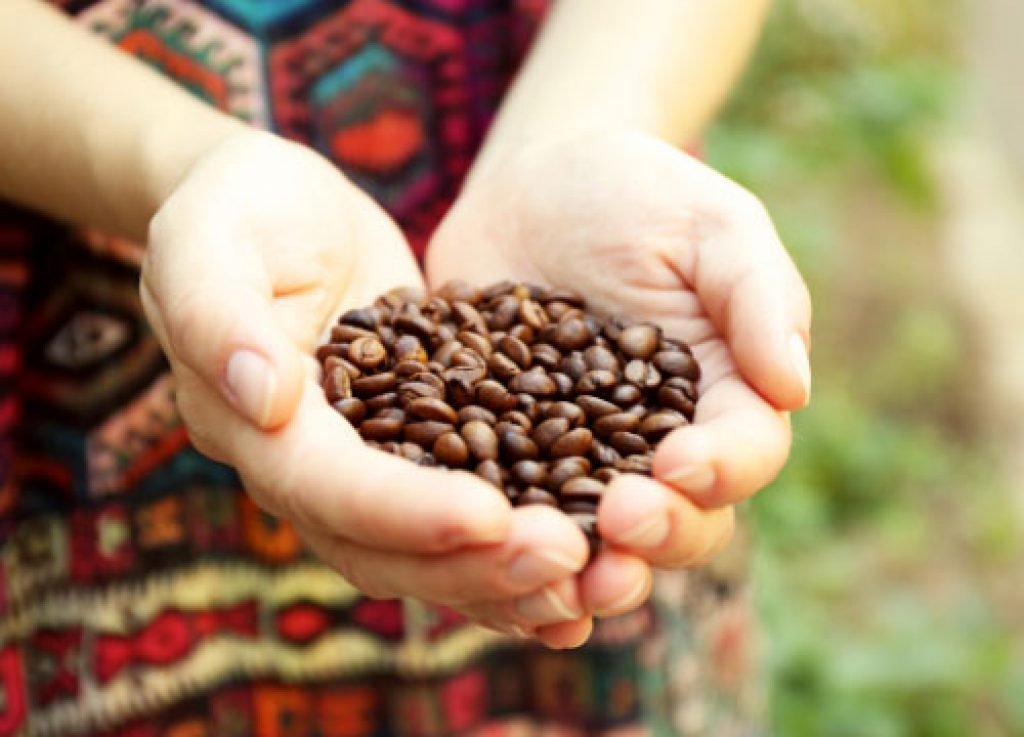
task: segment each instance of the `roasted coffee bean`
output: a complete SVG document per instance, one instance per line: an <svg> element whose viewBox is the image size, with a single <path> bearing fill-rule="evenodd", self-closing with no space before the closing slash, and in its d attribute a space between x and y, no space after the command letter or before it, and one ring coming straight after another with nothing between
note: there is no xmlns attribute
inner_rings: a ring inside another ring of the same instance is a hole
<svg viewBox="0 0 1024 737"><path fill-rule="evenodd" d="M331 342L337 344L348 344L361 337L367 337L376 338L379 336L374 331L346 324L334 325L331 330Z"/></svg>
<svg viewBox="0 0 1024 737"><path fill-rule="evenodd" d="M492 425L482 420L469 420L461 429L461 434L467 445L470 454L479 461L493 460L498 457L498 437Z"/></svg>
<svg viewBox="0 0 1024 737"><path fill-rule="evenodd" d="M679 412L692 421L695 409L695 405L683 391L684 390L675 387L663 385L659 388L657 396L659 404L665 407Z"/></svg>
<svg viewBox="0 0 1024 737"><path fill-rule="evenodd" d="M504 421L519 425L528 433L532 432L533 426L532 420L527 414L519 410L511 410L501 414L498 421Z"/></svg>
<svg viewBox="0 0 1024 737"><path fill-rule="evenodd" d="M422 364L428 361L427 353L419 339L413 335L404 335L395 340L394 351L396 360L400 362L405 361L414 361Z"/></svg>
<svg viewBox="0 0 1024 737"><path fill-rule="evenodd" d="M584 476L579 476L566 481L561 487L559 492L561 500L588 498L594 500L599 500L605 489L605 485L596 479Z"/></svg>
<svg viewBox="0 0 1024 737"><path fill-rule="evenodd" d="M526 486L543 486L547 483L548 469L545 463L532 460L522 460L513 464L511 468L511 476L519 483Z"/></svg>
<svg viewBox="0 0 1024 737"><path fill-rule="evenodd" d="M386 441L394 440L401 436L403 428L403 424L401 420L393 417L373 417L362 422L359 428L360 434L365 438L381 442Z"/></svg>
<svg viewBox="0 0 1024 737"><path fill-rule="evenodd" d="M373 308L365 308L361 309L353 309L346 312L339 318L339 323L360 328L371 331L374 331L380 321L380 315L378 311Z"/></svg>
<svg viewBox="0 0 1024 737"><path fill-rule="evenodd" d="M699 377L699 369L697 363L690 354L680 351L662 351L654 355L653 361L655 366L665 375L682 377L691 381L696 381Z"/></svg>
<svg viewBox="0 0 1024 737"><path fill-rule="evenodd" d="M348 349L346 345L342 343L328 343L318 347L315 353L315 357L320 364L324 364L331 357L339 359L343 359L347 357L348 353Z"/></svg>
<svg viewBox="0 0 1024 737"><path fill-rule="evenodd" d="M591 341L592 335L586 323L580 318L571 317L567 320L563 319L559 321L555 341L558 347L565 351L582 349Z"/></svg>
<svg viewBox="0 0 1024 737"><path fill-rule="evenodd" d="M504 433L511 432L525 436L529 435L528 431L520 424L506 420L499 420L494 426L495 431L499 437Z"/></svg>
<svg viewBox="0 0 1024 737"><path fill-rule="evenodd" d="M432 448L438 437L454 429L451 424L437 421L420 421L406 424L403 430L403 436L405 440L416 443L425 448Z"/></svg>
<svg viewBox="0 0 1024 737"><path fill-rule="evenodd" d="M613 389L609 395L610 400L621 407L631 406L637 403L642 399L643 395L641 391L635 384L620 384Z"/></svg>
<svg viewBox="0 0 1024 737"><path fill-rule="evenodd" d="M410 461L417 462L422 458L425 452L419 445L409 442L402 442L397 450L398 454Z"/></svg>
<svg viewBox="0 0 1024 737"><path fill-rule="evenodd" d="M539 367L537 369L524 372L516 375L509 382L509 388L514 392L525 392L538 397L553 397L557 391L557 386L551 377Z"/></svg>
<svg viewBox="0 0 1024 737"><path fill-rule="evenodd" d="M584 352L583 356L588 369L592 370L597 369L611 371L616 374L620 369L620 362L613 352L607 348L599 345L595 345L588 348Z"/></svg>
<svg viewBox="0 0 1024 737"><path fill-rule="evenodd" d="M398 407L391 406L389 407L384 407L378 410L374 416L377 417L386 417L398 420L403 423L407 422L407 418L404 411ZM369 405L369 399L366 404Z"/></svg>
<svg viewBox="0 0 1024 737"><path fill-rule="evenodd" d="M519 318L523 324L535 330L539 330L551 320L543 307L537 302L529 298L522 301L519 306Z"/></svg>
<svg viewBox="0 0 1024 737"><path fill-rule="evenodd" d="M517 401L515 395L511 393L499 382L491 380L482 380L475 388L476 398L479 403L491 411L498 413L515 408Z"/></svg>
<svg viewBox="0 0 1024 737"><path fill-rule="evenodd" d="M372 415L377 415L381 410L394 407L398 404L398 392L387 392L370 398L365 401L365 407L368 413Z"/></svg>
<svg viewBox="0 0 1024 737"><path fill-rule="evenodd" d="M475 352L484 359L490 357L493 352L493 346L486 336L476 332L464 330L457 334L457 340L467 348Z"/></svg>
<svg viewBox="0 0 1024 737"><path fill-rule="evenodd" d="M349 397L334 402L333 407L351 424L355 426L362 422L365 418L367 414L366 406L362 400L354 397Z"/></svg>
<svg viewBox="0 0 1024 737"><path fill-rule="evenodd" d="M492 300L496 297L511 294L517 285L513 282L509 280L503 280L487 287L482 290L482 299L488 301Z"/></svg>
<svg viewBox="0 0 1024 737"><path fill-rule="evenodd" d="M396 364L393 370L400 382L413 378L417 374L423 371L425 367L422 362L414 360L404 360Z"/></svg>
<svg viewBox="0 0 1024 737"><path fill-rule="evenodd" d="M442 286L439 290L439 295L450 302L454 302L459 301L471 304L478 304L483 298L482 290L474 285L462 280L451 280Z"/></svg>
<svg viewBox="0 0 1024 737"><path fill-rule="evenodd" d="M530 486L515 499L516 506L521 506L539 504L554 507L558 507L558 502L555 496L543 489L535 486Z"/></svg>
<svg viewBox="0 0 1024 737"><path fill-rule="evenodd" d="M497 420L495 414L483 407L476 405L468 405L458 410L458 418L461 423L468 423L474 420L481 421L488 425L493 425Z"/></svg>
<svg viewBox="0 0 1024 737"><path fill-rule="evenodd" d="M516 338L530 346L536 339L536 334L533 328L523 324L517 324L508 330L508 335Z"/></svg>
<svg viewBox="0 0 1024 737"><path fill-rule="evenodd" d="M592 560L597 555L600 549L601 543L597 530L596 517L596 512L574 512L567 512L567 514L573 523L577 525L584 534L587 540L589 548L589 555Z"/></svg>
<svg viewBox="0 0 1024 737"><path fill-rule="evenodd" d="M399 336L390 326L382 325L377 328L377 335L387 350L393 350L395 344Z"/></svg>
<svg viewBox="0 0 1024 737"><path fill-rule="evenodd" d="M552 300L545 303L545 310L551 319L557 321L568 311L575 308L573 307L575 306L561 300Z"/></svg>
<svg viewBox="0 0 1024 737"><path fill-rule="evenodd" d="M353 340L349 347L349 360L363 371L374 370L386 361L387 353L384 346L376 336L363 336Z"/></svg>
<svg viewBox="0 0 1024 737"><path fill-rule="evenodd" d="M651 456L647 455L630 455L615 463L615 468L624 473L631 473L649 476L652 472L653 460Z"/></svg>
<svg viewBox="0 0 1024 737"><path fill-rule="evenodd" d="M347 371L341 365L337 365L324 376L323 387L328 402L333 403L339 400L348 398L352 396L353 389L352 382Z"/></svg>
<svg viewBox="0 0 1024 737"><path fill-rule="evenodd" d="M499 345L500 350L520 368L524 370L530 368L532 361L532 355L530 349L527 344L512 335L506 335L501 341Z"/></svg>
<svg viewBox="0 0 1024 737"><path fill-rule="evenodd" d="M445 343L438 347L433 353L431 357L433 361L440 363L443 367L450 367L452 364L452 359L456 352L463 348L462 344L456 340Z"/></svg>
<svg viewBox="0 0 1024 737"><path fill-rule="evenodd" d="M426 371L412 376L411 380L428 384L436 388L439 393L439 398L444 398L443 394L445 389L443 379L436 373Z"/></svg>
<svg viewBox="0 0 1024 737"><path fill-rule="evenodd" d="M502 381L507 381L522 371L519 367L511 358L502 353L494 352L488 359L487 365L490 371L496 378Z"/></svg>
<svg viewBox="0 0 1024 737"><path fill-rule="evenodd" d="M656 443L677 427L687 424L686 418L679 412L672 410L663 410L647 415L639 425L639 433L650 443Z"/></svg>
<svg viewBox="0 0 1024 737"><path fill-rule="evenodd" d="M629 358L647 360L654 354L658 347L660 338L660 332L657 327L649 324L636 324L623 329L617 338L617 344L620 350Z"/></svg>
<svg viewBox="0 0 1024 737"><path fill-rule="evenodd" d="M450 431L438 437L433 446L432 453L439 462L446 466L453 468L459 468L465 465L469 458L469 450L466 443L458 433Z"/></svg>
<svg viewBox="0 0 1024 737"><path fill-rule="evenodd" d="M435 323L445 323L451 316L451 309L449 301L439 296L436 296L429 299L422 310L423 314Z"/></svg>
<svg viewBox="0 0 1024 737"><path fill-rule="evenodd" d="M423 397L412 400L405 406L405 411L412 417L422 420L431 420L453 424L458 421L458 414L452 407L440 399L429 397Z"/></svg>
<svg viewBox="0 0 1024 737"><path fill-rule="evenodd" d="M531 436L541 450L547 452L552 444L570 431L570 421L563 417L554 417L543 421L534 429Z"/></svg>
<svg viewBox="0 0 1024 737"><path fill-rule="evenodd" d="M583 353L579 351L573 351L562 359L561 370L563 372L575 381L579 380L587 371L588 367Z"/></svg>
<svg viewBox="0 0 1024 737"><path fill-rule="evenodd" d="M619 471L612 467L605 466L594 472L593 477L597 480L606 485L610 483L619 473Z"/></svg>
<svg viewBox="0 0 1024 737"><path fill-rule="evenodd" d="M579 427L584 425L586 421L586 415L583 409L576 404L566 401L557 401L552 403L545 413L546 417L561 417L567 419L573 427Z"/></svg>
<svg viewBox="0 0 1024 737"><path fill-rule="evenodd" d="M574 307L579 308L584 306L584 297L577 291L569 288L561 287L552 287L547 289L539 296L539 300L544 302L561 301Z"/></svg>
<svg viewBox="0 0 1024 737"><path fill-rule="evenodd" d="M453 301L451 305L452 311L460 330L466 330L476 332L483 335L487 335L489 331L484 317L474 305L464 301Z"/></svg>
<svg viewBox="0 0 1024 737"><path fill-rule="evenodd" d="M545 343L538 343L531 346L532 362L538 365L549 371L555 371L559 368L562 356L559 350L552 345Z"/></svg>
<svg viewBox="0 0 1024 737"><path fill-rule="evenodd" d="M611 446L595 439L592 444L590 451L590 456L598 466L613 466L621 460L621 454Z"/></svg>
<svg viewBox="0 0 1024 737"><path fill-rule="evenodd" d="M451 356L451 366L475 367L486 370L487 362L485 358L475 351L465 347L462 347Z"/></svg>
<svg viewBox="0 0 1024 737"><path fill-rule="evenodd" d="M535 333L535 343L540 343L552 345L556 345L557 339L557 324L553 322L546 325Z"/></svg>
<svg viewBox="0 0 1024 737"><path fill-rule="evenodd" d="M475 469L476 474L499 489L503 488L504 482L501 466L494 459L487 459L480 462Z"/></svg>
<svg viewBox="0 0 1024 737"><path fill-rule="evenodd" d="M398 395L399 403L403 406L417 399L426 398L440 400L442 399L443 391L438 389L433 385L423 381L417 381L416 380L403 382L398 389Z"/></svg>
<svg viewBox="0 0 1024 737"><path fill-rule="evenodd" d="M591 462L586 457L566 457L555 461L551 466L548 477L548 487L554 491L559 491L564 484L571 479L585 476L591 472Z"/></svg>
<svg viewBox="0 0 1024 737"><path fill-rule="evenodd" d="M635 433L619 431L612 434L609 439L609 444L624 456L641 454L645 453L649 450L649 446L647 442L641 435Z"/></svg>
<svg viewBox="0 0 1024 737"><path fill-rule="evenodd" d="M592 432L586 428L576 428L568 432L553 442L549 448L549 454L555 458L586 455L590 450L593 439Z"/></svg>
<svg viewBox="0 0 1024 737"><path fill-rule="evenodd" d="M397 385L397 376L392 372L378 373L380 374L366 375L352 381L352 388L355 394L362 398L372 397L395 389Z"/></svg>
<svg viewBox="0 0 1024 737"><path fill-rule="evenodd" d="M509 430L499 433L499 445L502 456L510 462L514 462L522 460L533 460L539 457L539 449L532 439L526 435L515 432Z"/></svg>
<svg viewBox="0 0 1024 737"><path fill-rule="evenodd" d="M556 388L556 396L567 398L571 397L573 393L574 382L568 375L558 372L552 372L549 377L554 381Z"/></svg>
<svg viewBox="0 0 1024 737"><path fill-rule="evenodd" d="M420 340L429 342L436 329L436 325L417 311L414 314L411 310L394 318L393 323L393 327L403 333L416 335Z"/></svg>
<svg viewBox="0 0 1024 737"><path fill-rule="evenodd" d="M507 330L514 325L518 315L519 305L519 300L509 294L497 298L491 305L491 310L487 320L488 327L492 330Z"/></svg>
<svg viewBox="0 0 1024 737"><path fill-rule="evenodd" d="M617 383L617 375L611 371L599 370L588 370L576 383L575 389L578 393L585 394L603 393L613 388Z"/></svg>
<svg viewBox="0 0 1024 737"><path fill-rule="evenodd" d="M589 419L593 421L602 416L619 412L620 408L615 404L601 398L589 395L583 395L576 398L576 404L584 411Z"/></svg>
<svg viewBox="0 0 1024 737"><path fill-rule="evenodd" d="M534 424L542 419L542 415L537 398L532 395L524 393L516 393L517 405L517 410L529 418L531 424Z"/></svg>
<svg viewBox="0 0 1024 737"><path fill-rule="evenodd" d="M640 417L630 413L617 412L617 413L606 415L599 418L592 425L594 431L600 438L607 438L615 432L633 432L640 426Z"/></svg>

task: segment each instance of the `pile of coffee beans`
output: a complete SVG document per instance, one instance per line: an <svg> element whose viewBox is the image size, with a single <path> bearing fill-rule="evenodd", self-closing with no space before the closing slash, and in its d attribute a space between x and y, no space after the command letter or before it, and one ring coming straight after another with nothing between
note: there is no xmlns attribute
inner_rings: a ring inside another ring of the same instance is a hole
<svg viewBox="0 0 1024 737"><path fill-rule="evenodd" d="M699 367L686 344L663 336L658 326L618 316L605 320L587 311L581 295L572 290L503 282L482 289L463 282L450 282L433 297L402 289L383 295L370 307L347 311L332 329L330 342L318 349L326 398L360 433L368 444L422 465L469 469L502 490L513 504L548 504L571 516L596 547L596 508L605 485L620 472L650 475L654 446L670 431L693 420Z"/></svg>

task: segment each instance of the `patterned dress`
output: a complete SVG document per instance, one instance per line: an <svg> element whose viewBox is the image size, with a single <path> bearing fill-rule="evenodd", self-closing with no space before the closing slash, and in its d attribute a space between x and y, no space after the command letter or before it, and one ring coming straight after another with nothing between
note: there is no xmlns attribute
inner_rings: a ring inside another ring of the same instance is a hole
<svg viewBox="0 0 1024 737"><path fill-rule="evenodd" d="M724 736L753 734L749 729L748 608L739 565L725 559L699 574L663 576L654 601L634 613L600 623L590 643L579 651L555 652L515 643L467 624L452 612L408 602L368 600L306 553L292 528L255 507L230 469L207 460L191 448L173 400L174 381L141 312L137 287L140 246L98 232L61 226L0 203L0 735L120 735L124 737L384 737L683 734ZM225 111L320 150L383 204L419 251L452 199L509 81L546 9L539 0L58 0L83 28L108 39Z"/></svg>

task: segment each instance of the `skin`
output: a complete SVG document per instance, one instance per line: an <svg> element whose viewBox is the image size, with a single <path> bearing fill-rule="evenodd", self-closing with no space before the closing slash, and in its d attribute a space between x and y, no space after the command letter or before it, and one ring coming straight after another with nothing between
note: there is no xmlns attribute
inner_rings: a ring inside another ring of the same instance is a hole
<svg viewBox="0 0 1024 737"><path fill-rule="evenodd" d="M616 0L560 0L503 108L462 194L429 249L430 282L458 276L480 282L511 276L580 287L600 307L657 319L671 333L694 341L705 370L697 423L668 437L657 451L654 480L623 478L612 485L600 509L599 526L615 545L584 572L586 541L568 520L548 508L511 509L500 494L471 475L424 469L363 446L354 430L322 401L311 351L335 315L397 285L423 285L400 233L379 208L316 153L248 128L200 103L157 74L92 37L37 0L0 2L0 68L24 69L0 87L0 195L60 218L147 240L140 290L143 306L178 380L178 402L193 441L201 451L236 468L257 504L292 523L312 548L368 596L410 596L446 605L501 631L537 637L552 647L573 647L587 639L593 619L639 606L650 591L651 567L696 566L723 545L732 529L731 504L770 480L789 452L787 412L804 404L808 391L805 347L809 314L804 287L757 200L672 147L697 133L726 93L756 34L766 3L761 0L724 0L714 3L649 0L642 15ZM444 498L421 491L446 487Z"/></svg>

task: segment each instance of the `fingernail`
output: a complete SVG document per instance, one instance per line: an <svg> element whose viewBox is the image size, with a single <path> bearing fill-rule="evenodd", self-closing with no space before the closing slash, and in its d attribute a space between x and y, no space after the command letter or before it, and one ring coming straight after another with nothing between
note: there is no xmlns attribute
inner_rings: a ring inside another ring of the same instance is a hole
<svg viewBox="0 0 1024 737"><path fill-rule="evenodd" d="M234 404L254 422L261 426L267 423L276 389L276 378L269 362L257 353L246 349L235 350L226 365L226 384Z"/></svg>
<svg viewBox="0 0 1024 737"><path fill-rule="evenodd" d="M612 616L632 610L639 606L644 600L648 586L647 578L641 578L631 590L625 595L621 597L613 603L594 612L594 616L603 617Z"/></svg>
<svg viewBox="0 0 1024 737"><path fill-rule="evenodd" d="M515 606L519 614L534 624L542 625L575 620L582 616L582 611L570 607L558 594L553 588L547 587L534 594L518 599Z"/></svg>
<svg viewBox="0 0 1024 737"><path fill-rule="evenodd" d="M558 579L568 574L577 572L582 568L583 562L575 560L560 551L548 549L549 550L533 550L522 553L514 558L506 567L506 575L510 581L516 584L530 586L540 586Z"/></svg>
<svg viewBox="0 0 1024 737"><path fill-rule="evenodd" d="M645 519L623 534L616 536L615 542L629 547L645 549L655 548L664 543L670 532L670 524L668 518L663 514L659 513L651 517Z"/></svg>
<svg viewBox="0 0 1024 737"><path fill-rule="evenodd" d="M809 401L811 388L811 370L808 352L806 345L802 337L798 334L794 334L790 339L790 350L792 359L793 367L801 381L806 397Z"/></svg>
<svg viewBox="0 0 1024 737"><path fill-rule="evenodd" d="M685 492L690 492L700 494L710 491L715 484L715 471L705 463L696 463L683 466L664 475L663 481Z"/></svg>

